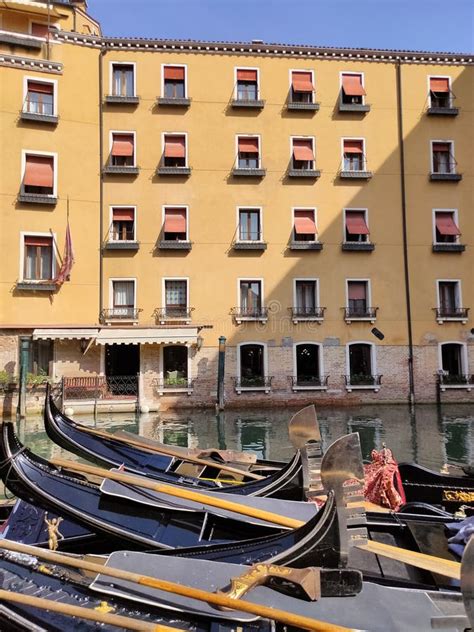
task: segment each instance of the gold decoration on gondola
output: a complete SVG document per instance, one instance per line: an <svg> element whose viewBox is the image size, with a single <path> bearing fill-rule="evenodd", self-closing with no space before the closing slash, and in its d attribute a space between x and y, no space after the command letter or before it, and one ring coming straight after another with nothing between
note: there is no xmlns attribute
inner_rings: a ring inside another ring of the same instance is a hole
<svg viewBox="0 0 474 632"><path fill-rule="evenodd" d="M48 512L45 513L44 521L47 527L48 531L48 545L50 550L55 551L58 549L59 539L64 539L64 536L60 533L59 528L60 523L64 520L61 517L57 518L48 519Z"/></svg>
<svg viewBox="0 0 474 632"><path fill-rule="evenodd" d="M471 492L459 490L443 490L443 501L453 502L457 502L470 503L474 502L474 492Z"/></svg>

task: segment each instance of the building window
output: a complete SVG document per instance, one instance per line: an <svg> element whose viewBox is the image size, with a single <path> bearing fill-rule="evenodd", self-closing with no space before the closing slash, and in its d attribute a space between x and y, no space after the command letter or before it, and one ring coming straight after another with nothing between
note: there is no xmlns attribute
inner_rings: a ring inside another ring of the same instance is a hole
<svg viewBox="0 0 474 632"><path fill-rule="evenodd" d="M54 342L51 340L32 340L30 350L28 372L34 375L41 375L48 376L52 375L52 369L54 357Z"/></svg>
<svg viewBox="0 0 474 632"><path fill-rule="evenodd" d="M314 316L316 311L317 303L317 280L295 280L295 305L298 316Z"/></svg>
<svg viewBox="0 0 474 632"><path fill-rule="evenodd" d="M111 238L114 241L135 241L135 208L121 208L112 208L112 215Z"/></svg>
<svg viewBox="0 0 474 632"><path fill-rule="evenodd" d="M54 105L54 92L55 84L51 82L45 82L34 80L27 80L27 92L24 107L24 111L33 114L51 116L55 116Z"/></svg>
<svg viewBox="0 0 474 632"><path fill-rule="evenodd" d="M365 166L364 151L364 141L361 139L354 140L344 139L343 144L343 155L344 171L350 171L355 172L360 171L364 171Z"/></svg>
<svg viewBox="0 0 474 632"><path fill-rule="evenodd" d="M176 135L165 135L164 140L164 167L186 167L186 137L183 135Z"/></svg>
<svg viewBox="0 0 474 632"><path fill-rule="evenodd" d="M352 317L366 317L368 312L368 281L347 281L348 311L348 315Z"/></svg>
<svg viewBox="0 0 474 632"><path fill-rule="evenodd" d="M366 219L366 210L345 210L345 243L360 242L369 242L369 230Z"/></svg>
<svg viewBox="0 0 474 632"><path fill-rule="evenodd" d="M347 104L364 105L364 97L366 94L363 84L363 78L362 74L342 73L342 81L341 100L343 104Z"/></svg>
<svg viewBox="0 0 474 632"><path fill-rule="evenodd" d="M293 240L298 242L301 241L316 241L317 237L317 231L315 217L315 209L294 209L294 233Z"/></svg>
<svg viewBox="0 0 474 632"><path fill-rule="evenodd" d="M294 138L292 141L292 169L297 170L313 170L315 167L314 144L314 139L310 138Z"/></svg>
<svg viewBox="0 0 474 632"><path fill-rule="evenodd" d="M135 280L114 280L112 283L112 297L113 309L112 316L115 318L134 319L135 315Z"/></svg>
<svg viewBox="0 0 474 632"><path fill-rule="evenodd" d="M238 137L238 168L243 169L258 169L260 164L259 151L259 141L258 137Z"/></svg>
<svg viewBox="0 0 474 632"><path fill-rule="evenodd" d="M167 345L163 347L163 378L165 387L174 387L178 388L183 387L187 387L188 383L188 349L186 346L178 345Z"/></svg>
<svg viewBox="0 0 474 632"><path fill-rule="evenodd" d="M465 348L463 344L459 343L444 343L440 345L441 347L441 357L442 383L447 384L459 384L466 383L470 377L466 375L468 369L465 365Z"/></svg>
<svg viewBox="0 0 474 632"><path fill-rule="evenodd" d="M258 78L258 71L255 69L237 69L236 98L239 101L255 101L259 99Z"/></svg>
<svg viewBox="0 0 474 632"><path fill-rule="evenodd" d="M455 318L460 316L461 305L460 292L460 281L438 281L438 300L439 310L438 317L443 318Z"/></svg>
<svg viewBox="0 0 474 632"><path fill-rule="evenodd" d="M291 102L298 103L314 103L314 96L313 73L310 71L292 71L291 76Z"/></svg>
<svg viewBox="0 0 474 632"><path fill-rule="evenodd" d="M432 165L433 173L446 174L456 173L456 164L453 151L453 144L450 140L445 142L432 142Z"/></svg>
<svg viewBox="0 0 474 632"><path fill-rule="evenodd" d="M354 343L349 345L349 370L348 383L352 386L374 386L377 378L374 374L374 360L373 356L374 350L374 345L367 343Z"/></svg>
<svg viewBox="0 0 474 632"><path fill-rule="evenodd" d="M261 316L262 310L262 282L258 280L240 280L240 311L242 316L252 317L257 318Z"/></svg>
<svg viewBox="0 0 474 632"><path fill-rule="evenodd" d="M42 195L54 195L54 176L55 162L53 156L45 156L26 154L25 159L25 168L23 182L23 193Z"/></svg>
<svg viewBox="0 0 474 632"><path fill-rule="evenodd" d="M53 241L52 237L40 236L24 236L24 258L23 279L29 281L41 281L52 280L53 276Z"/></svg>
<svg viewBox="0 0 474 632"><path fill-rule="evenodd" d="M166 318L179 318L186 317L188 312L187 295L188 284L187 280L175 280L165 279L165 302Z"/></svg>
<svg viewBox="0 0 474 632"><path fill-rule="evenodd" d="M434 217L435 221L435 243L439 244L444 243L458 243L461 233L457 224L455 211L435 211Z"/></svg>
<svg viewBox="0 0 474 632"><path fill-rule="evenodd" d="M112 66L112 92L113 96L126 97L131 97L135 96L134 77L134 64L122 64L114 63Z"/></svg>
<svg viewBox="0 0 474 632"><path fill-rule="evenodd" d="M260 344L243 344L239 346L240 364L240 385L245 388L258 387L265 387L265 357L264 346Z"/></svg>
<svg viewBox="0 0 474 632"><path fill-rule="evenodd" d="M36 37L44 38L48 37L49 33L48 24L44 23L38 23L32 22L31 25L31 34Z"/></svg>
<svg viewBox="0 0 474 632"><path fill-rule="evenodd" d="M186 98L186 72L184 66L164 66L163 69L164 95L165 98Z"/></svg>
<svg viewBox="0 0 474 632"><path fill-rule="evenodd" d="M301 343L296 345L296 386L304 387L319 386L323 385L320 367L320 345L311 343Z"/></svg>
<svg viewBox="0 0 474 632"><path fill-rule="evenodd" d="M429 81L430 85L430 107L435 108L443 108L448 109L452 107L452 96L450 88L450 81L449 77L430 77Z"/></svg>
<svg viewBox="0 0 474 632"><path fill-rule="evenodd" d="M177 208L173 207L164 209L164 221L163 232L165 241L187 241L187 212L186 208Z"/></svg>
<svg viewBox="0 0 474 632"><path fill-rule="evenodd" d="M239 209L239 241L262 241L260 209Z"/></svg>
<svg viewBox="0 0 474 632"><path fill-rule="evenodd" d="M113 133L112 136L111 163L112 166L135 166L135 139L134 134L128 133Z"/></svg>

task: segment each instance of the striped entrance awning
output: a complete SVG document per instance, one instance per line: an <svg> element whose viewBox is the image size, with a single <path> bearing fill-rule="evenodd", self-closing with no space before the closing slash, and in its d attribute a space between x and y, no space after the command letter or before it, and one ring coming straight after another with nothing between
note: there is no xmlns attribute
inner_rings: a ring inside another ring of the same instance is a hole
<svg viewBox="0 0 474 632"><path fill-rule="evenodd" d="M131 328L126 329L122 328L114 327L101 329L98 334L95 341L97 345L128 344L197 344L197 339L198 331L197 327L185 328L175 328L163 329L145 328L141 329Z"/></svg>
<svg viewBox="0 0 474 632"><path fill-rule="evenodd" d="M95 338L99 332L99 328L64 328L48 329L34 329L33 334L33 340L63 340L86 339Z"/></svg>

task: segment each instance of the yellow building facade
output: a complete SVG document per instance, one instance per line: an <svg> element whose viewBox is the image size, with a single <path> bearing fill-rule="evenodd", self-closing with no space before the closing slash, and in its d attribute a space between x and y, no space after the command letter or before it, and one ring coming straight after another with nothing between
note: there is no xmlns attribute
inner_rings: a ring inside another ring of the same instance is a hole
<svg viewBox="0 0 474 632"><path fill-rule="evenodd" d="M137 395L142 409L214 404L216 398L218 338L226 337L225 397L229 405L433 401L473 401L474 333L469 307L474 303L472 236L473 59L463 55L271 45L258 41L247 44L105 38L83 2L15 2L0 3L1 134L1 252L5 253L0 286L0 369L11 376L20 374L20 339L24 341L29 372L44 372L62 383L77 409L94 397L124 405ZM64 247L69 223L74 263L68 268L71 251Z"/></svg>

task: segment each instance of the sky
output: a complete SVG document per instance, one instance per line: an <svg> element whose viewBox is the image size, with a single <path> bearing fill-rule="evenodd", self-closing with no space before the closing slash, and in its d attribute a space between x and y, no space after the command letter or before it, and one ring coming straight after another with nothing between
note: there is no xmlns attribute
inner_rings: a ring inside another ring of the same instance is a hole
<svg viewBox="0 0 474 632"><path fill-rule="evenodd" d="M318 46L338 46L474 53L474 0L88 0L90 14L100 22L105 35L134 37L242 41L247 42L253 39L262 39L268 43L306 44Z"/></svg>

